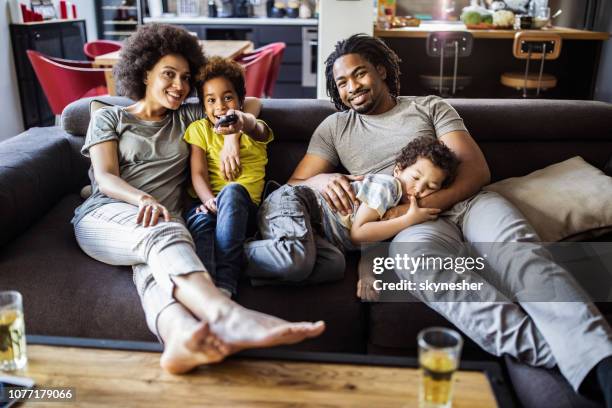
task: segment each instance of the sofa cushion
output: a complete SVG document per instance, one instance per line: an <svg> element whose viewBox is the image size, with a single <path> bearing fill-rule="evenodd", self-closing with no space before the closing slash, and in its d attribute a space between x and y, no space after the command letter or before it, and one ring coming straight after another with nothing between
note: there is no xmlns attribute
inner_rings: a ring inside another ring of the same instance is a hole
<svg viewBox="0 0 612 408"><path fill-rule="evenodd" d="M90 104L93 99L100 100L107 104L112 105L128 106L134 102L126 97L106 96L98 96L96 97L84 98L70 104L63 110L61 118L61 123L64 130L70 134L74 135L83 136L86 134L90 118Z"/></svg>
<svg viewBox="0 0 612 408"><path fill-rule="evenodd" d="M75 240L71 220L75 208L82 201L76 193L65 197L28 231L0 252L0 265L3 287L20 291L24 298L26 333L33 334L131 340L155 341L155 337L148 331L137 292L133 283L131 268L110 266L94 260L81 251Z"/></svg>
<svg viewBox="0 0 612 408"><path fill-rule="evenodd" d="M72 144L66 134L57 127L33 128L0 144L0 247L12 240L39 219L68 192L77 188L78 180L82 169L73 158Z"/></svg>
<svg viewBox="0 0 612 408"><path fill-rule="evenodd" d="M317 351L362 353L366 351L365 342L367 335L367 305L359 301L355 295L357 280L357 256L348 256L344 279L337 282L305 286L274 286L252 287L248 280L242 280L239 287L237 301L247 307L293 321L304 320L311 321L324 320L326 324L326 331L319 337L290 347L293 349Z"/></svg>
<svg viewBox="0 0 612 408"><path fill-rule="evenodd" d="M507 370L516 394L521 403L524 408L539 408L544 407L567 408L602 408L603 404L599 402L591 400L574 392L570 385L557 369L551 370L533 367L517 362L514 358L506 357L505 359Z"/></svg>
<svg viewBox="0 0 612 408"><path fill-rule="evenodd" d="M20 291L23 295L27 333L32 334L147 341L157 341L147 328L139 298L133 283L131 268L107 265L94 260L82 252L75 240L71 220L75 207L82 202L77 194L70 194L64 198L33 227L0 252L0 270L2 274L2 287ZM353 297L356 284L355 273L347 272L343 281L312 287L288 287L284 286L253 288L246 279L241 282L238 301L248 307L291 320L325 320L329 326L322 337L293 346L298 349L345 352L365 352L366 315L364 306Z"/></svg>

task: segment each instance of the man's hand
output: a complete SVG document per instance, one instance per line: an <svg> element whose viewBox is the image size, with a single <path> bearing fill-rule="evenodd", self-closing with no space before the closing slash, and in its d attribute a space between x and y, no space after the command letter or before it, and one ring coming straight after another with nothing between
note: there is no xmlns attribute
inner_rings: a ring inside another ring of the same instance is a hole
<svg viewBox="0 0 612 408"><path fill-rule="evenodd" d="M376 279L373 275L369 274L360 278L357 284L357 297L363 301L367 301L371 302L378 301L380 296L380 292L374 288L373 284Z"/></svg>
<svg viewBox="0 0 612 408"><path fill-rule="evenodd" d="M363 176L346 175L338 173L333 173L329 174L321 174L316 177L316 187L333 210L345 215L353 213L353 205L358 205L359 201L352 189L350 183L353 181L363 180Z"/></svg>
<svg viewBox="0 0 612 408"><path fill-rule="evenodd" d="M154 198L152 196L144 195L139 200L139 207L136 221L137 225L142 223L142 227L155 226L158 222L161 215L165 221L170 221L170 216L169 211Z"/></svg>

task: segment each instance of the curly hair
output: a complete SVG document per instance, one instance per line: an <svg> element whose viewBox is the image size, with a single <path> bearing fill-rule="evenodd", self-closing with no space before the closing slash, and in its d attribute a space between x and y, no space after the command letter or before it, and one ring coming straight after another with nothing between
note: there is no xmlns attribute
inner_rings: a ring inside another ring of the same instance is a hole
<svg viewBox="0 0 612 408"><path fill-rule="evenodd" d="M437 167L443 170L447 175L441 187L444 188L452 184L455 178L459 164L459 160L455 154L443 143L437 139L433 139L425 137L420 137L407 144L401 151L396 158L396 165L401 171L412 165L420 158L425 158L431 161Z"/></svg>
<svg viewBox="0 0 612 408"><path fill-rule="evenodd" d="M236 92L240 104L242 105L246 96L245 77L245 70L240 64L234 61L220 57L211 57L205 66L200 70L200 74L198 80L199 87L198 92L202 91L202 87L206 81L220 77L227 79L233 86Z"/></svg>
<svg viewBox="0 0 612 408"><path fill-rule="evenodd" d="M195 79L202 66L207 62L197 39L182 28L164 24L151 24L142 26L125 41L120 53L120 59L113 69L113 75L117 83L117 90L119 95L124 95L134 100L142 99L147 91L144 82L147 71L151 70L160 59L167 55L173 54L180 55L187 60L191 74L190 85L192 89L195 85Z"/></svg>
<svg viewBox="0 0 612 408"><path fill-rule="evenodd" d="M399 80L400 72L399 64L401 61L397 54L392 50L381 40L365 34L355 34L347 39L337 42L334 50L325 61L325 70L327 93L338 110L347 110L349 109L341 100L338 89L336 85L333 73L333 66L336 60L341 57L348 54L358 54L374 66L382 66L386 69L386 74L385 82L392 96L398 96L400 91L400 84Z"/></svg>

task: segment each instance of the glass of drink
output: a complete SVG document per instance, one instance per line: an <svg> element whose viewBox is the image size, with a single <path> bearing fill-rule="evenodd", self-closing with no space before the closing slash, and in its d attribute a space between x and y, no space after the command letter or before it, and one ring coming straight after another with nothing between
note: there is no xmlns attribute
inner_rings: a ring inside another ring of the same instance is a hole
<svg viewBox="0 0 612 408"><path fill-rule="evenodd" d="M27 362L25 328L21 294L16 291L0 291L0 370L5 371L9 371L18 370L24 368Z"/></svg>
<svg viewBox="0 0 612 408"><path fill-rule="evenodd" d="M419 408L450 408L452 404L452 397L454 374L458 367L463 343L461 335L453 330L441 327L433 327L422 330L418 335L420 377L419 392Z"/></svg>

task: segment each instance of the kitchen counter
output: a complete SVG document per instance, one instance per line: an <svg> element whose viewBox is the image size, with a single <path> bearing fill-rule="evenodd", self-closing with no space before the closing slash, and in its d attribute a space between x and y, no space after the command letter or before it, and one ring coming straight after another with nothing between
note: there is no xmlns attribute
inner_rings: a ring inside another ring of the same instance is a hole
<svg viewBox="0 0 612 408"><path fill-rule="evenodd" d="M161 17L153 18L147 17L143 19L145 24L150 23L184 24L226 25L281 25L304 26L318 26L318 19L284 18L269 18L263 17L241 18L210 18L205 16L185 17L173 16L175 17Z"/></svg>
<svg viewBox="0 0 612 408"><path fill-rule="evenodd" d="M474 38L471 55L459 59L458 66L459 75L471 76L472 82L456 96L471 98L515 98L521 95L516 89L505 87L500 81L501 74L508 72L524 73L525 69L525 61L514 58L512 51L514 38L518 31L509 29L491 30L468 30L462 22L439 23L435 22L422 22L420 27L410 27L384 30L374 29L374 35L382 39L401 58L400 69L402 73L400 80L402 95L424 95L435 92L424 78L429 75L438 75L440 68L439 58L427 57L426 46L428 35L433 32L448 31L469 31ZM562 39L560 56L555 60L546 61L544 72L557 78L557 86L542 93L540 97L556 99L593 99L602 46L610 37L610 33L588 31L562 27L554 27L543 30L526 30L535 33L554 33L560 35ZM453 69L452 60L446 60L444 75L451 75ZM531 71L536 73L536 69L532 66Z"/></svg>
<svg viewBox="0 0 612 408"><path fill-rule="evenodd" d="M447 24L441 23L423 23L418 27L410 27L387 29L374 29L374 35L381 38L427 38L430 32L443 31L467 31L471 33L475 39L513 39L517 31L512 29L471 30L467 29L465 25L460 23L451 23ZM610 34L606 32L598 32L581 30L563 27L553 27L549 29L533 30L525 30L527 31L553 33L560 35L564 40L609 40Z"/></svg>

